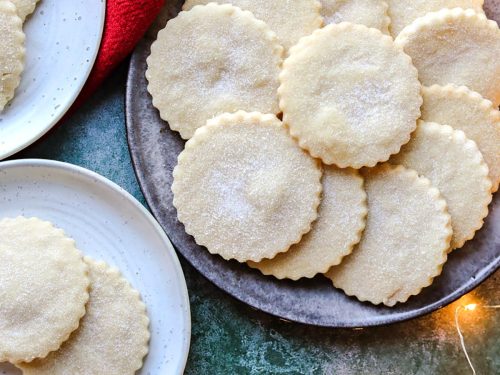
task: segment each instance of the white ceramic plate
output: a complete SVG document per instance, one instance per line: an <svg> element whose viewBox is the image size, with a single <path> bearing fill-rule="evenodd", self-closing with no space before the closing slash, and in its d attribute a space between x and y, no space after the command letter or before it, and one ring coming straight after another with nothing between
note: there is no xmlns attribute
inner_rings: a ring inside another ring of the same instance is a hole
<svg viewBox="0 0 500 375"><path fill-rule="evenodd" d="M106 0L41 0L33 14L27 18L24 28L26 36L26 50L25 69L15 97L0 114L0 160L17 152L31 144L48 131L66 112L79 94L93 66L100 44L105 16Z"/></svg>
<svg viewBox="0 0 500 375"><path fill-rule="evenodd" d="M114 183L91 171L69 164L52 161L30 159L0 162L0 217L35 216L52 222L76 240L77 246L82 252L96 259L101 259L118 268L135 288L140 292L148 310L151 336L150 351L139 374L182 374L184 369L189 349L191 327L189 301L184 276L174 249L161 228L147 210L129 194ZM10 365L0 364L0 374L17 375L21 373Z"/></svg>

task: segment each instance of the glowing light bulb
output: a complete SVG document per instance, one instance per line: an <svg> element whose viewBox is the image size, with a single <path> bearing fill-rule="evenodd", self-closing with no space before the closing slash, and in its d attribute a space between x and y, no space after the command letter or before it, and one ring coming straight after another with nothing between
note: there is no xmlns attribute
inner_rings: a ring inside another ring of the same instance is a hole
<svg viewBox="0 0 500 375"><path fill-rule="evenodd" d="M464 306L464 309L468 311L474 311L476 309L477 305L478 304L472 303L470 304L468 304Z"/></svg>

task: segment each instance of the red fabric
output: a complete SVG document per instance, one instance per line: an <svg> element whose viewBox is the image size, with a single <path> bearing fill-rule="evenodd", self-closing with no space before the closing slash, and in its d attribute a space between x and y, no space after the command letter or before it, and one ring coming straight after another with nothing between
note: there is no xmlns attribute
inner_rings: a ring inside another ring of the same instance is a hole
<svg viewBox="0 0 500 375"><path fill-rule="evenodd" d="M106 17L103 35L100 48L95 64L85 85L71 110L75 110L90 96L117 65L130 54L137 43L142 37L157 16L165 0L107 0L106 9Z"/></svg>

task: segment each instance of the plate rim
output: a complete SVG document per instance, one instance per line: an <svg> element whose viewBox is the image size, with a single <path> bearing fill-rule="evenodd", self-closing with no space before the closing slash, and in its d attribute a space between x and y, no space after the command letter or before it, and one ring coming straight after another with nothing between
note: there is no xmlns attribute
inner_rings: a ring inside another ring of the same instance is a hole
<svg viewBox="0 0 500 375"><path fill-rule="evenodd" d="M131 203L156 231L164 243L176 271L176 277L180 282L180 291L183 297L183 312L185 316L185 325L183 329L186 334L183 341L182 357L180 358L178 370L179 374L183 374L186 366L190 348L192 329L191 313L189 295L187 286L185 276L176 251L169 238L161 226L150 212L133 196L119 185L98 173L77 165L60 161L45 159L30 158L26 159L18 159L14 160L0 161L0 170L10 168L42 167L59 170L65 173L75 172L87 179L91 179L96 184L101 184L105 187L110 189Z"/></svg>
<svg viewBox="0 0 500 375"><path fill-rule="evenodd" d="M210 278L206 273L201 270L185 255L177 244L171 243L178 249L178 253L200 274L207 280L227 294L246 305L273 316L280 319L290 321L296 323L325 328L351 328L385 326L406 321L429 314L450 304L469 292L478 286L500 268L500 257L481 270L472 281L466 283L460 288L440 299L419 309L399 314L395 314L390 316L379 316L361 325L357 324L332 324L302 320L296 316L279 315L276 313L267 309L265 305L261 305L254 303L249 299L243 299L244 296L235 294L232 289L221 283L217 280ZM153 215L157 218L160 214L154 204L154 200L145 187L145 176L141 171L139 166L140 162L131 147L132 139L132 132L134 120L130 109L133 101L134 71L138 70L137 66L140 62L143 50L152 39L146 35L137 45L132 54L127 75L125 101L125 117L127 141L134 171L137 178L140 189ZM165 232L169 235L166 229Z"/></svg>
<svg viewBox="0 0 500 375"><path fill-rule="evenodd" d="M82 76L82 79L75 89L72 94L68 96L69 99L66 105L60 107L59 113L55 116L43 127L41 127L39 131L26 138L25 140L14 147L0 154L0 161L1 161L25 149L37 141L50 131L63 117L67 113L78 97L86 83L95 64L99 52L104 30L106 16L107 0L101 0L102 8L99 21L99 33L95 47L86 70ZM29 22L29 18L28 20L25 22Z"/></svg>

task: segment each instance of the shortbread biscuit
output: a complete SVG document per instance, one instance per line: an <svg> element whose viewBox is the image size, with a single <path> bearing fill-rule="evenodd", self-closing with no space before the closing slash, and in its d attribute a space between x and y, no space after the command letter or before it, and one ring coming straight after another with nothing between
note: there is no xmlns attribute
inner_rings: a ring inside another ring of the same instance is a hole
<svg viewBox="0 0 500 375"><path fill-rule="evenodd" d="M419 294L422 289L432 283L434 277L438 276L446 259L451 237L450 216L446 210L446 203L437 189L433 187L427 178L419 177L415 171L406 169L401 166L392 167L386 163L370 169L363 169L363 173L368 200L368 213L366 227L361 240L352 253L345 258L340 265L334 267L325 275L333 281L334 286L343 290L346 294L371 303L392 306L399 302L406 302L410 296Z"/></svg>
<svg viewBox="0 0 500 375"><path fill-rule="evenodd" d="M210 121L196 132L193 138L189 140L180 155L173 173L174 179L172 190L174 194L173 204L177 209L178 218L184 225L187 233L193 235L198 244L206 247L210 253L221 255L225 259L235 259L240 262L259 261L264 258L273 258L276 254L288 250L291 245L300 241L302 235L310 230L312 222L316 219L321 189L321 171L318 161L312 158L295 143L279 120L274 115L239 112L232 114L224 114Z"/></svg>
<svg viewBox="0 0 500 375"><path fill-rule="evenodd" d="M402 148L401 152L390 159L391 163L400 164L417 171L420 175L428 178L435 187L439 189L447 203L449 212L452 220L453 235L451 243L451 249L462 247L466 241L473 238L476 231L482 227L484 218L488 215L488 205L491 201L492 197L491 191L492 185L488 175L488 168L482 156L475 143L467 138L462 130L455 130L449 126L419 121L419 124L410 142Z"/></svg>
<svg viewBox="0 0 500 375"><path fill-rule="evenodd" d="M497 192L500 180L500 112L494 107L490 101L485 99L479 94L470 90L464 86L449 85L445 86L434 85L430 87L424 87L422 92L424 100L421 119L427 122L434 122L449 125L455 129L462 130L468 138L474 141L481 152L489 170L489 177L492 182L492 191Z"/></svg>
<svg viewBox="0 0 500 375"><path fill-rule="evenodd" d="M153 98L153 105L159 109L161 117L169 123L171 129L180 132L181 138L188 139L193 135L196 129L204 125L208 119L225 112L233 112L239 110L257 111L275 114L279 112L277 96L278 78L282 57L283 49L278 43L275 35L263 21L258 20L249 12L228 4L220 5L212 3L205 6L196 6L189 11L179 13L177 17L169 21L164 29L159 32L158 38L151 47L151 55L147 58L148 68L145 74L149 82L148 89Z"/></svg>
<svg viewBox="0 0 500 375"><path fill-rule="evenodd" d="M290 50L290 56L285 60L280 78L281 84L278 91L284 122L302 147L327 164L335 164L340 167L354 167L373 166L378 162L387 160L391 154L397 153L402 145L409 141L411 132L415 129L422 101L417 73L409 57L394 45L392 38L375 29L344 22L339 24L331 24L307 37L302 38L299 43Z"/></svg>
<svg viewBox="0 0 500 375"><path fill-rule="evenodd" d="M36 7L36 4L41 0L10 0L13 2L17 9L17 13L24 23L24 21L29 14L32 14Z"/></svg>
<svg viewBox="0 0 500 375"><path fill-rule="evenodd" d="M15 90L19 86L21 75L24 68L24 60L25 48L24 46L25 36L22 30L22 21L16 13L16 8L11 1L4 0L0 0L0 93L0 111L2 111L7 103L14 97Z"/></svg>
<svg viewBox="0 0 500 375"><path fill-rule="evenodd" d="M61 345L78 326L80 319L85 313L85 305L89 297L88 292L89 280L87 274L87 268L73 240L65 236L63 231L54 227L51 223L35 218L18 217L14 219L4 219L0 221L0 362L7 361L14 363L32 360L39 357L44 357L50 352L58 349Z"/></svg>
<svg viewBox="0 0 500 375"><path fill-rule="evenodd" d="M259 269L264 275L272 275L280 279L287 278L296 280L302 277L312 278L319 273L325 273L331 266L339 264L344 256L350 254L353 248L360 240L365 224L367 210L366 203L366 194L363 187L363 180L356 169L340 169L334 166L325 166L322 180L323 190L322 199L318 212L318 218L312 225L311 231L304 236L301 241L285 253L279 254L272 259L265 259L258 263L249 262L250 267Z"/></svg>
<svg viewBox="0 0 500 375"><path fill-rule="evenodd" d="M44 359L37 359L30 363L22 363L17 366L22 369L24 375L56 375L81 374L132 375L143 366L143 358L148 352L148 343L150 335L148 328L149 320L146 313L146 309L139 295L121 275L119 271L102 262L97 262L85 256L85 262L89 265L90 289L90 297L87 307L87 313L82 319L79 329L73 333L68 341L56 352L52 353Z"/></svg>
<svg viewBox="0 0 500 375"><path fill-rule="evenodd" d="M443 85L450 84L463 85L479 93L484 97L492 101L496 107L500 104L500 30L495 22L487 19L485 15L477 13L471 9L453 8L455 9L443 9L437 12L430 13L416 20L402 31L396 39L396 44L401 47L410 56L419 73L419 78L423 85L428 86L435 84Z"/></svg>
<svg viewBox="0 0 500 375"><path fill-rule="evenodd" d="M444 8L469 8L473 9L477 12L482 13L483 0L413 0L409 1L395 0L385 0L389 4L389 8L388 12L391 20L390 28L391 34L395 37L408 25L418 18L424 16L428 13L438 11Z"/></svg>
<svg viewBox="0 0 500 375"><path fill-rule="evenodd" d="M297 43L302 36L308 35L323 24L320 14L320 10L321 4L316 0L295 0L291 1L275 0L218 0L217 3L229 3L242 9L252 12L256 18L266 22L270 29L276 33L279 43L287 50L292 46ZM187 0L183 6L183 10L189 10L196 5L204 5L214 1L208 0Z"/></svg>
<svg viewBox="0 0 500 375"><path fill-rule="evenodd" d="M365 25L365 26L378 29L387 35L389 32L390 19L387 12L388 8L386 1L380 0L321 0L322 5L321 12L325 24L348 22Z"/></svg>

